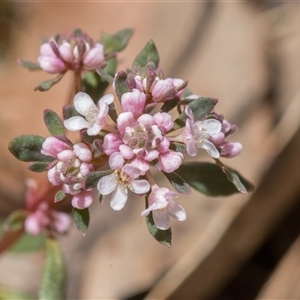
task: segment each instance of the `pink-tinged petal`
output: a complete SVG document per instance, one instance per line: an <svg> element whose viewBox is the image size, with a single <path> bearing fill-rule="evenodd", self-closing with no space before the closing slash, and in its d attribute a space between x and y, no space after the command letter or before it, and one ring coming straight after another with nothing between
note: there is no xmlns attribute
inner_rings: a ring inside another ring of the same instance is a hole
<svg viewBox="0 0 300 300"><path fill-rule="evenodd" d="M86 121L83 117L79 116L74 116L64 121L64 127L70 131L77 131L85 128L89 128L91 126L89 122Z"/></svg>
<svg viewBox="0 0 300 300"><path fill-rule="evenodd" d="M127 188L125 188L118 186L112 193L110 197L110 205L112 208L112 209L117 211L122 209L126 203L127 201L128 196L128 192Z"/></svg>
<svg viewBox="0 0 300 300"><path fill-rule="evenodd" d="M136 84L136 89L137 89L142 92L143 92L144 88L143 90L143 85L141 76L140 75L136 75L134 79Z"/></svg>
<svg viewBox="0 0 300 300"><path fill-rule="evenodd" d="M149 150L147 154L143 156L143 159L150 162L151 161L152 161L158 158L160 154L160 152L156 150Z"/></svg>
<svg viewBox="0 0 300 300"><path fill-rule="evenodd" d="M133 89L133 91L131 92L124 93L121 98L121 104L124 111L131 112L136 117L140 116L143 112L145 107L146 99L146 95L142 92L141 92L137 89Z"/></svg>
<svg viewBox="0 0 300 300"><path fill-rule="evenodd" d="M98 134L101 131L102 127L100 124L94 123L96 124L92 124L94 125L92 126L87 130L87 134L90 136L94 136Z"/></svg>
<svg viewBox="0 0 300 300"><path fill-rule="evenodd" d="M151 92L154 99L154 101L166 101L171 99L175 97L175 91L172 79L170 78L166 78L168 79L160 80L159 80L154 86Z"/></svg>
<svg viewBox="0 0 300 300"><path fill-rule="evenodd" d="M109 165L111 169L116 170L121 170L121 167L122 169L124 163L124 159L120 152L114 152L109 158Z"/></svg>
<svg viewBox="0 0 300 300"><path fill-rule="evenodd" d="M132 140L134 132L134 131L135 130L130 127L126 127L124 132L123 135L122 141L126 144L127 144Z"/></svg>
<svg viewBox="0 0 300 300"><path fill-rule="evenodd" d="M137 120L139 123L145 126L151 126L155 124L153 116L149 114L144 114L140 116Z"/></svg>
<svg viewBox="0 0 300 300"><path fill-rule="evenodd" d="M180 88L184 83L185 82L181 79L175 78L172 79L174 87L177 92L176 94L178 97L182 97L181 96L183 93L185 89L184 88L179 91L178 92L178 88Z"/></svg>
<svg viewBox="0 0 300 300"><path fill-rule="evenodd" d="M170 143L169 139L167 137L163 137L158 148L158 149L160 153L164 153L169 151Z"/></svg>
<svg viewBox="0 0 300 300"><path fill-rule="evenodd" d="M71 219L70 215L62 212L54 211L51 213L54 218L54 226L57 232L62 233L63 233L67 232L71 224Z"/></svg>
<svg viewBox="0 0 300 300"><path fill-rule="evenodd" d="M207 140L204 140L200 143L194 145L198 148L202 148L207 151L207 152L211 157L215 158L219 158L220 156L219 152L215 146L214 144Z"/></svg>
<svg viewBox="0 0 300 300"><path fill-rule="evenodd" d="M72 201L72 206L79 209L84 209L88 207L92 204L93 200L93 192L91 191L83 191L73 196Z"/></svg>
<svg viewBox="0 0 300 300"><path fill-rule="evenodd" d="M242 150L242 144L241 144L237 142L227 142L220 146L220 151L222 152L219 154L223 157L230 158L234 157L240 154Z"/></svg>
<svg viewBox="0 0 300 300"><path fill-rule="evenodd" d="M92 154L90 150L86 144L82 143L78 143L73 146L73 150L77 157L82 161L86 162L90 162L92 159Z"/></svg>
<svg viewBox="0 0 300 300"><path fill-rule="evenodd" d="M75 158L75 152L74 154L73 150L70 150L68 149L63 151L59 153L58 152L57 158L61 161L68 161L74 158Z"/></svg>
<svg viewBox="0 0 300 300"><path fill-rule="evenodd" d="M54 137L49 137L43 142L42 146L41 153L45 155L56 157L58 156L56 155L64 150L71 149L69 145L58 139Z"/></svg>
<svg viewBox="0 0 300 300"><path fill-rule="evenodd" d="M179 167L182 163L183 157L182 153L171 151L162 154L159 159L160 163L160 169L165 172L168 173L170 173L174 171L179 168Z"/></svg>
<svg viewBox="0 0 300 300"><path fill-rule="evenodd" d="M129 146L122 144L124 145L120 145L119 150L124 159L129 159L133 158L134 154L132 150Z"/></svg>
<svg viewBox="0 0 300 300"><path fill-rule="evenodd" d="M169 215L175 219L179 220L177 221L182 221L186 220L186 213L182 206L178 204L178 203L171 199L169 199L168 210Z"/></svg>
<svg viewBox="0 0 300 300"><path fill-rule="evenodd" d="M42 44L40 48L40 52L41 56L49 56L56 57L56 56L51 46L50 47L50 43L45 43L43 44Z"/></svg>
<svg viewBox="0 0 300 300"><path fill-rule="evenodd" d="M117 119L117 127L120 133L123 135L125 131L126 127L128 127L132 125L135 121L133 114L130 112L124 112L120 114Z"/></svg>
<svg viewBox="0 0 300 300"><path fill-rule="evenodd" d="M83 92L79 92L75 95L74 100L74 104L75 108L81 115L86 116L90 110L98 110L98 109L89 95Z"/></svg>
<svg viewBox="0 0 300 300"><path fill-rule="evenodd" d="M166 230L170 228L170 218L168 213L166 209L161 209L163 210L156 210L152 212L154 222L157 228L162 230Z"/></svg>
<svg viewBox="0 0 300 300"><path fill-rule="evenodd" d="M72 47L71 47L70 43L66 42L63 42L58 48L60 55L63 60L67 62L71 62L73 59L74 58L73 55Z"/></svg>
<svg viewBox="0 0 300 300"><path fill-rule="evenodd" d="M112 94L106 94L98 101L99 111L99 115L103 117L104 116L108 113L108 105L110 105L114 100L114 95Z"/></svg>
<svg viewBox="0 0 300 300"><path fill-rule="evenodd" d="M118 152L119 150L120 145L124 144L123 143L118 135L111 133L104 135L103 148L105 154L110 155L115 152Z"/></svg>
<svg viewBox="0 0 300 300"><path fill-rule="evenodd" d="M116 179L117 181L116 174L117 173L112 173L112 174L102 177L99 181L97 185L97 188L100 194L103 195L108 195L114 191L117 187L118 183L117 185Z"/></svg>
<svg viewBox="0 0 300 300"><path fill-rule="evenodd" d="M32 235L39 235L41 233L42 229L42 228L39 221L34 214L32 214L26 218L25 223L24 221L25 232Z"/></svg>
<svg viewBox="0 0 300 300"><path fill-rule="evenodd" d="M225 134L223 132L219 132L219 133L210 137L209 139L213 144L218 145L222 144L225 140Z"/></svg>
<svg viewBox="0 0 300 300"><path fill-rule="evenodd" d="M147 163L147 162L143 160L138 158L134 158L128 165L132 166L138 169L140 169L141 173L140 175L145 175L145 174L149 169L149 163Z"/></svg>
<svg viewBox="0 0 300 300"><path fill-rule="evenodd" d="M194 114L190 107L187 105L185 108L185 112L189 119L190 119L191 123L194 123Z"/></svg>
<svg viewBox="0 0 300 300"><path fill-rule="evenodd" d="M193 157L197 155L198 151L193 140L190 140L185 143L187 148L185 149L187 149L187 153L191 156Z"/></svg>
<svg viewBox="0 0 300 300"><path fill-rule="evenodd" d="M62 183L62 182L59 176L56 171L56 167L54 165L54 167L49 170L48 169L47 176L49 181L52 185L56 186Z"/></svg>
<svg viewBox="0 0 300 300"><path fill-rule="evenodd" d="M131 165L126 164L122 169L122 171L128 175L129 175L130 178L134 179L138 177L140 174L141 176L141 170Z"/></svg>
<svg viewBox="0 0 300 300"><path fill-rule="evenodd" d="M150 188L150 185L148 181L146 180L133 180L131 181L130 190L133 192L137 194L144 194L148 192Z"/></svg>
<svg viewBox="0 0 300 300"><path fill-rule="evenodd" d="M161 112L163 113L156 113L153 117L155 122L159 127L161 129L163 128L164 133L168 132L173 126L173 121L171 115L167 114L169 113Z"/></svg>
<svg viewBox="0 0 300 300"><path fill-rule="evenodd" d="M66 67L64 63L60 58L47 56L39 56L38 58L38 62L41 68L42 69L46 72L50 74L53 74L60 73L66 69Z"/></svg>
<svg viewBox="0 0 300 300"><path fill-rule="evenodd" d="M94 68L102 64L104 60L104 49L103 45L98 43L98 44L94 45L97 46L93 48L89 51L88 51L83 60L84 66L87 68Z"/></svg>

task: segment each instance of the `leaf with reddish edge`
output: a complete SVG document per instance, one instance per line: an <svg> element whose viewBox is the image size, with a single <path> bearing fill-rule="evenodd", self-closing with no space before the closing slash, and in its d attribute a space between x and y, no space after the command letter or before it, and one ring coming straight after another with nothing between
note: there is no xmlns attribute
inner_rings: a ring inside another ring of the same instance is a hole
<svg viewBox="0 0 300 300"><path fill-rule="evenodd" d="M82 209L73 208L72 215L73 219L78 230L84 235L86 234L89 225L90 217L89 210L88 208Z"/></svg>
<svg viewBox="0 0 300 300"><path fill-rule="evenodd" d="M130 92L130 90L127 83L127 74L125 71L121 70L122 71L117 72L114 82L115 86L115 90L118 97L119 101L121 101L121 98L124 93Z"/></svg>
<svg viewBox="0 0 300 300"><path fill-rule="evenodd" d="M62 121L56 112L55 112L50 109L45 109L43 114L44 122L50 134L53 136L65 135L65 129Z"/></svg>
<svg viewBox="0 0 300 300"><path fill-rule="evenodd" d="M34 89L34 91L47 91L60 81L63 77L65 73L65 72L58 74L57 76L51 79L47 80L44 81L38 84Z"/></svg>

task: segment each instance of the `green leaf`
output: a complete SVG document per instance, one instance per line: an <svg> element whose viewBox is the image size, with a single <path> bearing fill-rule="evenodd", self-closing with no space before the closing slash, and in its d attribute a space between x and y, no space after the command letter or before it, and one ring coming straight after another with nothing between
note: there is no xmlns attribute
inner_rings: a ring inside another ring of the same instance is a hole
<svg viewBox="0 0 300 300"><path fill-rule="evenodd" d="M29 165L28 169L34 172L44 172L48 170L49 162L34 162Z"/></svg>
<svg viewBox="0 0 300 300"><path fill-rule="evenodd" d="M65 73L65 72L58 74L57 76L53 78L42 82L37 85L34 89L34 91L38 91L37 90L44 92L42 91L47 91L60 81L63 77Z"/></svg>
<svg viewBox="0 0 300 300"><path fill-rule="evenodd" d="M137 56L135 59L133 63L133 68L142 68L142 69L146 67L147 63L152 62L153 62L156 68L158 67L159 61L159 55L157 51L156 47L153 41L151 39Z"/></svg>
<svg viewBox="0 0 300 300"><path fill-rule="evenodd" d="M201 97L199 98L194 100L190 103L187 105L190 107L194 114L194 119L195 121L203 119L203 118L209 114L217 103L217 99L211 98ZM182 112L180 115L174 122L173 128L170 131L170 132L181 128L185 126L185 122L188 117L187 116L185 112Z"/></svg>
<svg viewBox="0 0 300 300"><path fill-rule="evenodd" d="M97 184L102 177L105 176L109 175L113 173L113 170L106 170L104 171L98 171L90 172L87 176L85 182L85 188L88 189L94 188L98 185Z"/></svg>
<svg viewBox="0 0 300 300"><path fill-rule="evenodd" d="M15 253L19 253L32 252L37 251L45 247L46 239L44 235L42 234L35 236L24 233L21 238L18 239L16 243L15 243L10 247L10 251Z"/></svg>
<svg viewBox="0 0 300 300"><path fill-rule="evenodd" d="M180 100L177 96L176 98L175 98L164 103L162 107L161 106L161 111L164 112L168 112L174 108L179 104Z"/></svg>
<svg viewBox="0 0 300 300"><path fill-rule="evenodd" d="M170 149L177 152L185 153L187 152L186 147L186 145L182 143L176 142L171 142L170 145Z"/></svg>
<svg viewBox="0 0 300 300"><path fill-rule="evenodd" d="M237 189L235 185L230 181L219 166L215 164L203 162L190 162L181 165L176 171L190 186L202 193L209 196L226 196L231 195L237 193L242 189ZM238 180L245 189L244 191L248 192L252 190L253 186L245 179L235 171L230 168L230 172L235 174L236 177L235 180L240 179Z"/></svg>
<svg viewBox="0 0 300 300"><path fill-rule="evenodd" d="M129 92L130 90L127 83L127 73L124 71L122 70L118 72L115 77L115 90L118 97L120 101L123 94Z"/></svg>
<svg viewBox="0 0 300 300"><path fill-rule="evenodd" d="M74 116L80 116L80 115L75 108L74 105L68 104L63 107L63 116L64 120L68 119Z"/></svg>
<svg viewBox="0 0 300 300"><path fill-rule="evenodd" d="M73 208L72 215L74 221L78 230L79 230L84 236L87 231L89 225L90 217L90 216L88 208L82 209Z"/></svg>
<svg viewBox="0 0 300 300"><path fill-rule="evenodd" d="M22 66L27 69L34 71L37 70L41 70L41 68L39 64L37 63L27 61L19 59L17 59L17 62Z"/></svg>
<svg viewBox="0 0 300 300"><path fill-rule="evenodd" d="M156 227L152 216L152 212L147 216L146 217L146 221L147 227L150 233L157 241L163 245L169 247L170 249L172 245L171 244L172 235L171 228L170 228L167 230L161 230Z"/></svg>
<svg viewBox="0 0 300 300"><path fill-rule="evenodd" d="M55 239L48 238L46 242L46 260L44 265L42 277L41 284L39 292L39 300L62 300L66 299L66 289L67 285L66 272L66 266L64 258L62 252L58 243Z"/></svg>
<svg viewBox="0 0 300 300"><path fill-rule="evenodd" d="M187 182L179 175L176 172L168 173L163 172L163 173L166 177L177 192L188 195L191 194L191 189Z"/></svg>
<svg viewBox="0 0 300 300"><path fill-rule="evenodd" d="M96 68L96 71L100 77L106 81L110 84L112 84L114 80L114 78L103 69L101 68Z"/></svg>
<svg viewBox="0 0 300 300"><path fill-rule="evenodd" d="M118 32L111 36L107 34L103 33L101 38L101 42L104 46L106 54L115 52L119 52L121 51L127 46L128 42L133 34L133 29L128 28Z"/></svg>
<svg viewBox="0 0 300 300"><path fill-rule="evenodd" d="M54 200L55 203L63 200L66 196L65 192L63 190L59 190L55 195Z"/></svg>
<svg viewBox="0 0 300 300"><path fill-rule="evenodd" d="M87 93L93 99L97 102L104 94L109 85L109 83L101 77L95 72L91 72L87 71L84 73L83 82L83 91ZM113 58L109 60L108 59L106 67L103 70L104 72L113 77L114 77L116 70L117 65L117 61L116 58Z"/></svg>
<svg viewBox="0 0 300 300"><path fill-rule="evenodd" d="M0 300L33 300L34 298L27 295L21 292L7 290L5 289L0 289Z"/></svg>
<svg viewBox="0 0 300 300"><path fill-rule="evenodd" d="M29 162L38 162L36 161L45 162L50 162L54 160L54 158L49 156L46 156L40 153L41 148L45 138L35 135L22 135L15 138L9 143L8 148L11 153L17 158L22 161Z"/></svg>
<svg viewBox="0 0 300 300"><path fill-rule="evenodd" d="M15 210L6 218L3 224L3 230L6 231L17 231L24 227L24 222L27 216L27 214L25 210Z"/></svg>
<svg viewBox="0 0 300 300"><path fill-rule="evenodd" d="M45 124L48 130L52 136L66 135L65 134L65 129L62 121L56 112L55 112L50 109L45 109L43 115Z"/></svg>

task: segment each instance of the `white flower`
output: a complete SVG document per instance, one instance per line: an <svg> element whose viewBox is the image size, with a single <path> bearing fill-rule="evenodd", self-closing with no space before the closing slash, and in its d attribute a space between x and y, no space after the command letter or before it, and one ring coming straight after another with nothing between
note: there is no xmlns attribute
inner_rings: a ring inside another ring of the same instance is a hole
<svg viewBox="0 0 300 300"><path fill-rule="evenodd" d="M87 134L91 136L96 135L100 132L105 124L105 118L109 110L108 106L113 102L114 98L113 94L108 94L102 97L98 102L98 108L94 103L90 96L84 92L80 92L75 95L74 99L74 103L75 109L83 116L74 116L64 121L64 125L68 130L73 131L77 131L88 127Z"/></svg>
<svg viewBox="0 0 300 300"><path fill-rule="evenodd" d="M146 180L134 180L141 174L140 170L134 167L127 165L123 166L124 160L122 156L119 152L115 152L110 156L109 160L109 164L111 168L115 170L112 174L105 176L100 179L98 183L97 188L100 194L105 196L110 202L111 207L115 210L121 210L124 206L127 200L128 196L128 188L133 192L137 194L144 194L148 192L150 188L150 183Z"/></svg>

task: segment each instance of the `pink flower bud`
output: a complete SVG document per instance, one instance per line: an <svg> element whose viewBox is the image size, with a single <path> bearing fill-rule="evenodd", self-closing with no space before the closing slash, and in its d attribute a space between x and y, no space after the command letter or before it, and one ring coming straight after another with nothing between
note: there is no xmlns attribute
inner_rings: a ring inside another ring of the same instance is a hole
<svg viewBox="0 0 300 300"><path fill-rule="evenodd" d="M96 43L92 49L87 52L83 60L84 67L87 69L93 69L97 67L103 63L105 57L104 56L104 48L102 44Z"/></svg>

